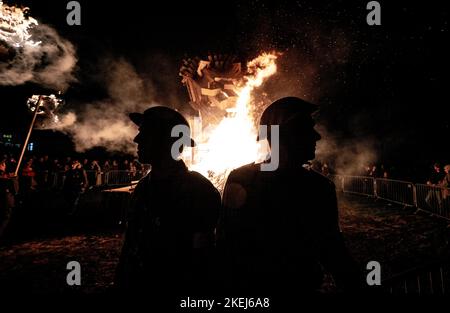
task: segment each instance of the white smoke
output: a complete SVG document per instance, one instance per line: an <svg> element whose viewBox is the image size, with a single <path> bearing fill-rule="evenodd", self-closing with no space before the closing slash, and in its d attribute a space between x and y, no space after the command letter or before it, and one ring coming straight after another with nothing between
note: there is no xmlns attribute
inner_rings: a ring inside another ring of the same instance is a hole
<svg viewBox="0 0 450 313"><path fill-rule="evenodd" d="M356 175L361 175L366 167L376 162L378 158L374 141L369 139L339 139L339 136L329 133L323 125L317 125L316 128L321 135L322 139L317 143L316 154L316 160L327 163L332 166L337 174Z"/></svg>
<svg viewBox="0 0 450 313"><path fill-rule="evenodd" d="M145 80L138 75L134 67L129 63L123 59L106 61L107 70L104 74L106 79L105 83L107 86L110 98L106 100L85 104L83 109L77 113L71 112L60 117L60 122L56 129L70 135L73 139L77 151L83 151L98 146L104 147L110 151L117 151L131 153L135 153L135 146L133 139L137 133L137 127L128 119L128 113L133 112L142 112L152 104L154 104L153 93L154 89L150 80Z"/></svg>
<svg viewBox="0 0 450 313"><path fill-rule="evenodd" d="M73 71L77 62L75 47L67 40L59 36L56 30L47 25L41 24L35 26L32 30L33 35L32 37L35 42L41 42L37 45L24 45L19 47L9 48L10 56L0 61L0 85L20 85L28 82L32 82L48 88L65 91L70 84L76 80L73 75Z"/></svg>
<svg viewBox="0 0 450 313"><path fill-rule="evenodd" d="M67 128L72 127L77 120L77 117L75 113L73 112L69 112L62 116L58 116L58 120L57 122L53 124L52 128L58 130L63 130Z"/></svg>

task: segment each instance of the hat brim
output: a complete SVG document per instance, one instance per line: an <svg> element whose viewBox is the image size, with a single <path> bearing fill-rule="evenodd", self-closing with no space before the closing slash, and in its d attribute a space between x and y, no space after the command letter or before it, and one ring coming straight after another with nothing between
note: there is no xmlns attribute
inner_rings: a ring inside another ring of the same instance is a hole
<svg viewBox="0 0 450 313"><path fill-rule="evenodd" d="M129 116L130 120L138 126L142 126L144 119L144 114L140 113L130 113ZM191 137L190 139L190 147L194 147L198 145L196 143Z"/></svg>
<svg viewBox="0 0 450 313"><path fill-rule="evenodd" d="M139 126L141 126L144 118L144 115L141 113L130 113L129 116L130 120L134 123Z"/></svg>

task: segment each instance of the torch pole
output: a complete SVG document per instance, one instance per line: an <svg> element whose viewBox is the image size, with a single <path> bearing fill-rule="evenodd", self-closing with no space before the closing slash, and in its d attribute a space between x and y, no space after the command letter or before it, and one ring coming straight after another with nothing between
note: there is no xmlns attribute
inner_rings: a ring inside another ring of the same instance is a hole
<svg viewBox="0 0 450 313"><path fill-rule="evenodd" d="M41 96L40 96L37 102L36 106L31 123L23 146L21 152L16 168L15 172L15 176L18 176L19 169L23 159L24 154L28 144L29 139L31 135L39 109L41 98Z"/></svg>

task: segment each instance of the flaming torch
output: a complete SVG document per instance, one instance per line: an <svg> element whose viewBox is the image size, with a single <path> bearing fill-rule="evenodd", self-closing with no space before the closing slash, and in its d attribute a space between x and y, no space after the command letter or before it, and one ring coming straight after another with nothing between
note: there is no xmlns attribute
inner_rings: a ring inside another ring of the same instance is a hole
<svg viewBox="0 0 450 313"><path fill-rule="evenodd" d="M13 6L9 6L0 1L0 40L8 45L18 48L26 46L37 46L42 42L34 42L31 38L30 29L38 24L37 20L29 16L28 13L29 8L20 8Z"/></svg>
<svg viewBox="0 0 450 313"><path fill-rule="evenodd" d="M16 168L15 172L15 176L17 176L30 137L36 121L37 115L42 115L53 123L58 123L58 117L55 112L59 106L64 102L63 99L59 98L52 94L48 96L44 95L34 95L28 99L27 104L29 108L33 113L32 121L31 121L26 138L24 142L18 162Z"/></svg>

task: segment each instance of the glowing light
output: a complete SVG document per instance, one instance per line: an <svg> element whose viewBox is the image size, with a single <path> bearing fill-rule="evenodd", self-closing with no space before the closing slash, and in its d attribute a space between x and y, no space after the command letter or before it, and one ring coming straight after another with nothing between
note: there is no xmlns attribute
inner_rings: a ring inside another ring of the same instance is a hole
<svg viewBox="0 0 450 313"><path fill-rule="evenodd" d="M228 114L220 122L217 126L212 129L207 129L203 131L202 138L196 138L198 145L195 152L195 157L190 167L191 169L199 172L210 179L220 191L222 190L227 176L231 170L246 164L254 162L261 158L259 144L256 140L257 136L257 130L256 126L258 117L252 115L254 103L252 93L254 89L260 86L271 76L276 73L277 69L276 63L277 53L264 53L247 64L247 73L238 89L238 98L233 108L227 110Z"/></svg>
<svg viewBox="0 0 450 313"><path fill-rule="evenodd" d="M61 125L60 119L56 113L60 107L64 104L64 100L55 96L56 95L50 94L52 95L34 95L27 100L27 105L33 113L37 108L37 114L43 116L43 118L40 122L39 128L46 129L51 129L49 128L58 129Z"/></svg>
<svg viewBox="0 0 450 313"><path fill-rule="evenodd" d="M39 101L39 109L38 114L50 113L54 113L55 110L63 103L62 99L58 98L53 94L52 94L48 96L44 95L34 95L30 98L27 101L27 105L32 112L34 112L37 107Z"/></svg>
<svg viewBox="0 0 450 313"><path fill-rule="evenodd" d="M0 1L0 40L14 47L32 46L33 47L38 45L42 42L34 42L31 38L32 36L29 31L38 24L37 20L27 15L29 8L20 8L13 6L9 6Z"/></svg>

